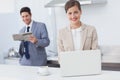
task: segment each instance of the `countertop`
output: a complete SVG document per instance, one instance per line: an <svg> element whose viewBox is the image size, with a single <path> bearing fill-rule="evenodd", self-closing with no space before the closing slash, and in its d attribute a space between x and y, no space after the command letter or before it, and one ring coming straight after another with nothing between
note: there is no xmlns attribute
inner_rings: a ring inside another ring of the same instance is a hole
<svg viewBox="0 0 120 80"><path fill-rule="evenodd" d="M53 56L51 57L47 57L47 62L48 66L53 67L59 67L58 61L58 57L57 56ZM13 57L9 57L5 58L5 64L10 64L17 65L21 65L19 63L19 59L21 58Z"/></svg>
<svg viewBox="0 0 120 80"><path fill-rule="evenodd" d="M0 65L0 80L120 80L120 72L118 71L107 71L103 70L102 73L103 74L97 75L86 76L70 77L62 77L60 73L60 68L53 68L49 67L48 69L50 73L50 75L46 76L41 76L39 73L38 75L38 70L40 67L23 66L7 65Z"/></svg>

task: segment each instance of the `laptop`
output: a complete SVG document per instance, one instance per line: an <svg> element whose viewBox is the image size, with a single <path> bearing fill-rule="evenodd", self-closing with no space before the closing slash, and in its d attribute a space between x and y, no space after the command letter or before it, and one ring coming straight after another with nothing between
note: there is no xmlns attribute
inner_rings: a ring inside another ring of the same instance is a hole
<svg viewBox="0 0 120 80"><path fill-rule="evenodd" d="M88 75L101 74L101 54L100 50L86 50L82 51L77 51L61 52L60 55L60 65L61 75L64 76L73 76Z"/></svg>

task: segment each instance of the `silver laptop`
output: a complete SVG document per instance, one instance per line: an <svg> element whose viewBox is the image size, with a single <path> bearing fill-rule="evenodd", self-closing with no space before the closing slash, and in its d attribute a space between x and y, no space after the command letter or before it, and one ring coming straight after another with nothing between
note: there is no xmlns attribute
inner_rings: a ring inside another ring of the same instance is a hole
<svg viewBox="0 0 120 80"><path fill-rule="evenodd" d="M87 50L83 51L78 51L62 52L60 54L60 65L61 75L64 76L76 76L85 75L89 75L100 74L101 72L101 54L100 50Z"/></svg>

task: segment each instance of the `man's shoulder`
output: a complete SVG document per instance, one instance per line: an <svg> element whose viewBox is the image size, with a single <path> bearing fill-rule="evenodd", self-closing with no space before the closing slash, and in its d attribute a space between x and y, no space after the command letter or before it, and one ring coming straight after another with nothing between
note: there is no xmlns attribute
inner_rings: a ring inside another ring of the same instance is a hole
<svg viewBox="0 0 120 80"><path fill-rule="evenodd" d="M36 21L33 21L33 24L44 25L45 25L45 23Z"/></svg>
<svg viewBox="0 0 120 80"><path fill-rule="evenodd" d="M33 21L33 26L34 28L42 30L46 28L46 27L45 23L41 22Z"/></svg>

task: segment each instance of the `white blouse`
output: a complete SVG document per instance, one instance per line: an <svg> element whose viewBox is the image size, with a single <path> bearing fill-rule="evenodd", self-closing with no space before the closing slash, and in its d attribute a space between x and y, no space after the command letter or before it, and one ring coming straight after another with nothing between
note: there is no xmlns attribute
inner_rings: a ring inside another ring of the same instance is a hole
<svg viewBox="0 0 120 80"><path fill-rule="evenodd" d="M73 39L74 47L75 50L80 50L81 40L81 32L82 30L80 26L79 28L75 29L71 29Z"/></svg>

